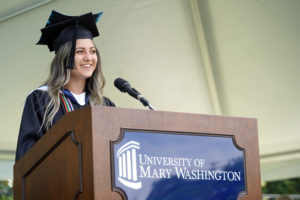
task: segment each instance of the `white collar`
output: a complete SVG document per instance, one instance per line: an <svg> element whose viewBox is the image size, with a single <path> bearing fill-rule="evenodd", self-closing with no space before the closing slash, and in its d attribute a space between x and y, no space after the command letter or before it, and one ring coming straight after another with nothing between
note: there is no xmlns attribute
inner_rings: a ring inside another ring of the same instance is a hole
<svg viewBox="0 0 300 200"><path fill-rule="evenodd" d="M86 101L86 92L84 92L80 94L76 94L72 92L71 93L74 97L78 103L79 104L82 106L86 104L85 99Z"/></svg>

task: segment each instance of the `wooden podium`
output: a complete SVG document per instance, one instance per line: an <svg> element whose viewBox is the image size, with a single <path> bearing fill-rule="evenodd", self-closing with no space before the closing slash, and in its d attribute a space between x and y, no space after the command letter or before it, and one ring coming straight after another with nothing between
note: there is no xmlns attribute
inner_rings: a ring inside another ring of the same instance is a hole
<svg viewBox="0 0 300 200"><path fill-rule="evenodd" d="M15 200L38 200L79 199L90 200L94 199L101 200L113 200L126 199L126 195L114 189L112 178L113 174L112 169L112 161L111 154L112 150L111 143L120 139L122 130L130 130L163 131L197 135L207 134L215 136L232 136L240 148L245 150L245 155L246 193L238 197L238 199L249 199L254 200L261 199L261 184L259 160L257 124L257 119L179 113L103 107L87 107L67 114L26 153L14 166L14 196Z"/></svg>

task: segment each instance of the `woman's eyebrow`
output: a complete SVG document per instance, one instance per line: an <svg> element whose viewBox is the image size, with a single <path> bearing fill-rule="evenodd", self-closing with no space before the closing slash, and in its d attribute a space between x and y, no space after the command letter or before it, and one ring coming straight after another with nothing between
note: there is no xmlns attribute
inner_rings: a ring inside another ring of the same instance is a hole
<svg viewBox="0 0 300 200"><path fill-rule="evenodd" d="M83 47L76 47L76 49L86 49ZM93 47L89 47L89 49L96 49L96 47L92 46Z"/></svg>

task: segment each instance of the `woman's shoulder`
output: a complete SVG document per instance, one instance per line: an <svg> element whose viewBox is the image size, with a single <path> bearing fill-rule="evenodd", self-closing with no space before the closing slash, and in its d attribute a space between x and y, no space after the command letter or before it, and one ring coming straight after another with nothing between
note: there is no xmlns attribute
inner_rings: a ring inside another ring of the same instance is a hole
<svg viewBox="0 0 300 200"><path fill-rule="evenodd" d="M103 98L104 102L104 105L107 106L111 107L115 107L115 104L108 98L104 96Z"/></svg>
<svg viewBox="0 0 300 200"><path fill-rule="evenodd" d="M41 101L41 99L44 103L46 99L47 101L49 97L48 90L48 86L42 86L30 92L28 96L27 95L27 100L37 102L37 101Z"/></svg>
<svg viewBox="0 0 300 200"><path fill-rule="evenodd" d="M50 97L46 89L40 87L30 92L27 97L25 101L23 112L23 116L24 116L27 118L32 115L37 117L37 116L41 118L41 120L43 119L42 117L45 109L49 103L50 101Z"/></svg>

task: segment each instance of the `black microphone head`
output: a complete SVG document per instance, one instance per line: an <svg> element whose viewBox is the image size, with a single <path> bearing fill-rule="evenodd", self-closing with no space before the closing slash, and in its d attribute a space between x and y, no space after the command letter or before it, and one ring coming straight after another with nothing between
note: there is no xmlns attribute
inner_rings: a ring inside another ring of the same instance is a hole
<svg viewBox="0 0 300 200"><path fill-rule="evenodd" d="M125 80L121 78L116 78L118 79L115 79L114 83L115 87L117 87L121 92L125 92L125 86L130 86L128 82Z"/></svg>

